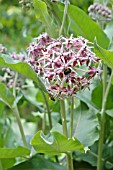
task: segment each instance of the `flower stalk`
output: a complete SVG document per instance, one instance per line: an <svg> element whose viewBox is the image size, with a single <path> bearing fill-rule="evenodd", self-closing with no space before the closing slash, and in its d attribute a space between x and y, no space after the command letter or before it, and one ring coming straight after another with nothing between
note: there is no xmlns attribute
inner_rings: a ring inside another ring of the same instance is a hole
<svg viewBox="0 0 113 170"><path fill-rule="evenodd" d="M61 116L62 120L63 134L68 138L67 128L66 117L65 108L65 104L64 100L60 100ZM67 152L66 155L67 155L68 169L69 170L73 170L73 166L72 157L72 153L71 152Z"/></svg>
<svg viewBox="0 0 113 170"><path fill-rule="evenodd" d="M62 35L63 31L66 18L68 9L69 1L70 0L65 0L65 5L63 17L62 24L59 32L59 36Z"/></svg>
<svg viewBox="0 0 113 170"><path fill-rule="evenodd" d="M73 124L74 110L74 97L72 97L71 100L71 111L70 124L70 138L74 137L73 136Z"/></svg>
<svg viewBox="0 0 113 170"><path fill-rule="evenodd" d="M45 94L43 90L40 89L45 102L46 107L48 116L49 124L49 128L52 129L52 121L50 108Z"/></svg>
<svg viewBox="0 0 113 170"><path fill-rule="evenodd" d="M17 104L15 101L14 106L12 109L13 113L14 112L18 125L21 135L24 146L24 147L28 148L28 146L24 132L20 117L20 115L18 109ZM16 100L16 84L18 76L18 73L16 73L14 81L13 92L13 94Z"/></svg>
<svg viewBox="0 0 113 170"><path fill-rule="evenodd" d="M64 100L60 100L61 116L62 121L63 133L68 139L67 126L66 119L65 106Z"/></svg>
<svg viewBox="0 0 113 170"><path fill-rule="evenodd" d="M113 69L107 86L106 85L106 73L107 69L105 68L108 66L104 66L104 75L103 82L104 80L103 84L104 82L103 91L103 99L101 112L101 116L100 129L100 135L98 149L98 159L97 170L101 170L102 168L102 154L103 144L104 138L105 124L105 119L106 115L105 111L106 109L107 99L109 92L111 84L111 83L113 76Z"/></svg>

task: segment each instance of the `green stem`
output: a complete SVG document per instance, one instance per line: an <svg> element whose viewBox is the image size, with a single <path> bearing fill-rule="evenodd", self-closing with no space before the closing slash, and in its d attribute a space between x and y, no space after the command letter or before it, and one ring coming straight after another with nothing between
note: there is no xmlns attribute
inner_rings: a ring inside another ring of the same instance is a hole
<svg viewBox="0 0 113 170"><path fill-rule="evenodd" d="M73 164L72 153L71 152L69 153L68 151L67 156L68 166L68 170L73 170Z"/></svg>
<svg viewBox="0 0 113 170"><path fill-rule="evenodd" d="M51 130L52 128L52 124L51 113L49 105L45 94L43 90L40 89L43 96L45 102L48 115L49 122L49 126ZM45 130L46 124L46 113L44 113L43 126L43 132ZM55 156L56 162L59 162L58 158L59 157Z"/></svg>
<svg viewBox="0 0 113 170"><path fill-rule="evenodd" d="M14 113L17 120L17 121L21 135L23 142L24 145L27 149L28 147L27 142L25 136L21 121L20 115L18 109L16 101L14 104L14 108L13 106L12 110ZM13 92L13 94L16 100L16 84L18 76L18 73L16 73L14 81Z"/></svg>
<svg viewBox="0 0 113 170"><path fill-rule="evenodd" d="M0 170L3 170L3 167L1 159L0 160Z"/></svg>
<svg viewBox="0 0 113 170"><path fill-rule="evenodd" d="M57 15L56 8L54 11L54 5L56 5L49 0L44 0L47 5L47 6L49 9L49 10L54 17L56 22L57 22L58 27L60 28L60 24L61 26L59 18Z"/></svg>
<svg viewBox="0 0 113 170"><path fill-rule="evenodd" d="M63 133L68 139L67 126L66 119L65 106L64 100L60 100L61 113L62 123L63 129ZM69 170L73 170L73 164L72 157L72 153L71 152L67 152L66 155L67 155L68 169Z"/></svg>
<svg viewBox="0 0 113 170"><path fill-rule="evenodd" d="M51 113L49 105L45 94L43 90L41 90L41 92L43 96L45 102L48 115L49 123L50 129L52 129L52 124Z"/></svg>
<svg viewBox="0 0 113 170"><path fill-rule="evenodd" d="M59 36L62 35L63 29L64 29L64 25L66 20L67 11L68 11L69 0L65 0L65 5L63 17L62 24L59 32Z"/></svg>
<svg viewBox="0 0 113 170"><path fill-rule="evenodd" d="M62 124L63 130L63 134L68 138L67 128L66 119L65 106L64 100L60 100L60 104L61 112Z"/></svg>
<svg viewBox="0 0 113 170"><path fill-rule="evenodd" d="M70 124L70 138L72 138L73 134L73 124L74 110L74 97L70 98L72 99L71 102L71 111ZM67 156L69 161L68 164L69 165L68 169L72 169L73 170L73 164L72 153L69 153L71 154L67 154L69 155Z"/></svg>
<svg viewBox="0 0 113 170"><path fill-rule="evenodd" d="M17 121L21 135L24 146L24 147L28 148L27 142L25 136L23 128L21 121L20 116L17 105L15 104L14 108L12 108L13 111L17 120Z"/></svg>
<svg viewBox="0 0 113 170"><path fill-rule="evenodd" d="M70 138L72 138L73 134L73 123L74 109L74 97L72 97L71 104L71 111L70 124Z"/></svg>
<svg viewBox="0 0 113 170"><path fill-rule="evenodd" d="M90 150L89 149L88 153L97 158L98 158L98 155ZM102 162L105 162L106 161L106 164L110 165L108 166L113 166L113 163L112 163L108 161L107 161L103 158L102 157Z"/></svg>
<svg viewBox="0 0 113 170"><path fill-rule="evenodd" d="M46 127L46 112L44 112L44 116L42 124L42 128L43 132L45 131Z"/></svg>
<svg viewBox="0 0 113 170"><path fill-rule="evenodd" d="M106 82L107 78L107 67L105 63L103 63L103 99L104 101L105 90L106 92L107 80Z"/></svg>
<svg viewBox="0 0 113 170"><path fill-rule="evenodd" d="M105 112L107 100L108 95L110 88L111 83L113 75L113 71L112 71L108 84L106 88L105 95L104 93L102 107L101 112L101 116L100 131L100 135L98 149L98 159L97 170L101 170L102 166L102 152L104 137L105 123L105 116L106 116ZM105 82L105 79L104 80Z"/></svg>

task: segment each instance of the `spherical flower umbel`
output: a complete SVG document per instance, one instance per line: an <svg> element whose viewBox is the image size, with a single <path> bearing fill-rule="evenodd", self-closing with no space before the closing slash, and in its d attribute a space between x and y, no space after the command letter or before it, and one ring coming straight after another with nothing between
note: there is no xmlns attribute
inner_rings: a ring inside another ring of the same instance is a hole
<svg viewBox="0 0 113 170"><path fill-rule="evenodd" d="M5 83L6 83L8 88L13 88L14 86L15 76L15 72L9 68L2 68L3 74L2 78L1 76L1 81ZM14 52L14 53L9 54L12 59L15 60L21 61L25 62L26 60L26 56L23 54L22 53L18 54ZM16 82L16 89L18 90L22 89L21 88L25 83L23 76L19 74L18 77L17 81Z"/></svg>
<svg viewBox="0 0 113 170"><path fill-rule="evenodd" d="M111 10L107 7L101 4L95 3L92 5L90 5L88 9L89 15L93 20L105 22L105 23L110 21L112 18L112 14Z"/></svg>
<svg viewBox="0 0 113 170"><path fill-rule="evenodd" d="M90 83L90 81L96 74L100 74L101 71L98 66L96 69L95 65L99 60L91 50L92 48L92 43L91 43L86 39L82 37L74 38L71 34L70 38L66 38L62 36L56 39L51 38L45 33L34 39L34 43L33 41L28 48L28 52L31 57L28 59L28 63L33 67L38 76L42 77L43 81L48 92L52 98L53 99L55 98L62 99L65 97L74 95L75 94L80 90L85 89L83 88L89 87Z"/></svg>
<svg viewBox="0 0 113 170"><path fill-rule="evenodd" d="M0 44L0 53L7 53L7 48L4 46L2 45L4 44Z"/></svg>

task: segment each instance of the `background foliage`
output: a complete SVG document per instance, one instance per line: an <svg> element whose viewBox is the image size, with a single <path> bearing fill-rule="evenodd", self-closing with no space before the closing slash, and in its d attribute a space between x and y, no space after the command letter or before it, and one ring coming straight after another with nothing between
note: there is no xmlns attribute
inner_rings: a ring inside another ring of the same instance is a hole
<svg viewBox="0 0 113 170"><path fill-rule="evenodd" d="M75 98L74 115L74 127L73 131L74 135L80 141L77 141L77 152L76 147L72 140L68 141L62 137L62 133L60 109L59 101L51 101L46 93L45 96L49 105L49 110L52 116L52 135L49 134L50 124L47 114L48 110L46 107L46 102L43 95L43 89L45 92L45 88L42 85L40 79L37 79L36 75L29 65L21 62L15 62L9 59L8 55L1 55L0 60L0 68L7 67L18 72L18 76L23 75L24 86L16 91L16 97L14 98L13 88L9 89L5 83L2 80L4 73L2 69L0 71L0 128L0 170L5 170L9 168L11 170L18 170L20 169L25 170L42 169L54 170L58 169L64 170L66 167L64 152L73 151L74 164L77 170L91 170L96 169L98 153L98 145L100 126L100 113L102 105L102 91L103 87L102 82L102 77L98 79L94 79L90 88L78 93ZM52 37L58 37L58 33L62 20L64 4L60 2L40 1L34 0L34 8L23 10L20 4L16 0L10 1L4 1L0 0L0 43L7 47L9 53L16 51L16 52L25 51L32 39L45 31ZM109 66L107 70L107 79L108 81L113 65L113 45L112 35L113 19L105 26L105 30L103 31L98 24L89 18L87 10L89 6L94 1L90 0L76 0L78 1L71 0L65 25L64 34L69 36L72 32L74 36L83 36L93 42L95 47L94 51L99 57L103 61ZM106 110L105 130L104 145L102 161L104 170L111 169L113 168L113 135L112 131L113 127L113 86L112 84L108 96ZM29 149L23 148L21 137L13 111L15 103L17 104L20 112L21 121L24 129ZM70 121L70 100L66 100L67 121L68 125ZM53 147L54 154L51 154L49 142L55 143L55 139L59 147ZM89 149L86 154L78 151L83 151L83 145L90 148ZM39 151L37 147L37 140L40 141L40 144L43 149ZM39 152L37 155L31 145L36 145L34 148ZM46 135L44 137L39 130L43 130ZM111 8L113 4L109 2L109 7ZM104 4L105 0L98 1ZM52 155L59 154L57 158ZM71 141L71 147L69 146ZM57 130L57 132L53 131ZM29 157L29 153L31 153Z"/></svg>

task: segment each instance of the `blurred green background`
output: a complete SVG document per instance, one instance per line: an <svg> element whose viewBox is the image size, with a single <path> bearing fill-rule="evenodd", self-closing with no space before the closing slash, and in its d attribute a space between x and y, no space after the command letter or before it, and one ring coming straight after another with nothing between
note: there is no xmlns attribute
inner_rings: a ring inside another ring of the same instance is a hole
<svg viewBox="0 0 113 170"><path fill-rule="evenodd" d="M22 5L21 4L20 5L18 0L11 0L13 1L5 0L0 0L0 43L1 43L5 46L11 51L17 50L15 51L19 52L24 49L25 50L30 42L31 42L32 38L37 36L44 31L44 27L35 17L34 11L33 8L29 9L22 9ZM87 12L88 5L89 6L92 2L92 0L71 0L70 3L78 6L83 9Z"/></svg>
<svg viewBox="0 0 113 170"><path fill-rule="evenodd" d="M14 0L10 1L7 0L3 1L0 1L0 43L1 43L5 46L12 51L15 49L17 50L15 51L19 51L26 48L33 37L35 37L43 31L43 26L36 20L33 9L28 9L30 10L24 9L22 9L21 4L19 4L18 0Z"/></svg>

